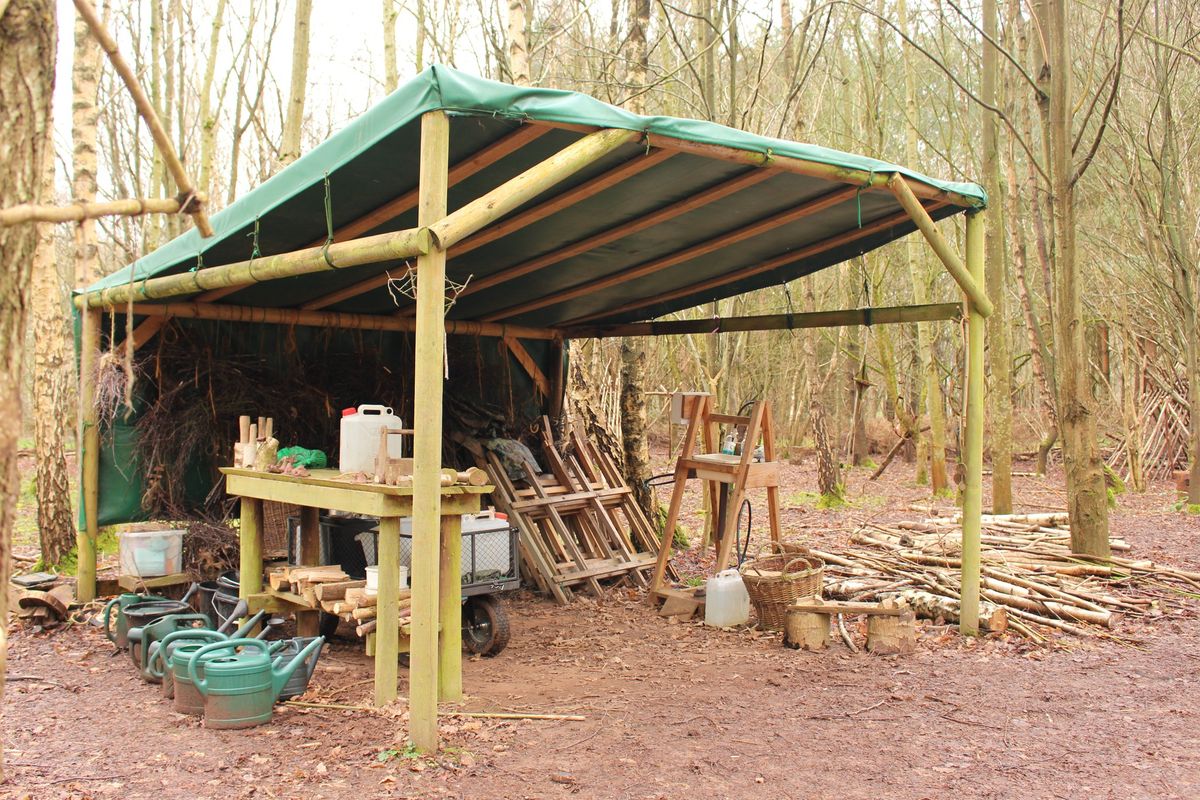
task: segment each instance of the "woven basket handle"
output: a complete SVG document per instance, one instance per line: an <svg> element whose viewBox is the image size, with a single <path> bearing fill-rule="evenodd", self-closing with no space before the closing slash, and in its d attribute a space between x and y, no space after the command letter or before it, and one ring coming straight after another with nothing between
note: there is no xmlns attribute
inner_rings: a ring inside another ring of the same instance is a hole
<svg viewBox="0 0 1200 800"><path fill-rule="evenodd" d="M793 565L799 562L803 563L807 569L811 570L813 568L813 564L807 556L800 556L789 561L784 567L781 573L781 577L789 574ZM801 571L797 571L797 573L791 573L796 574Z"/></svg>

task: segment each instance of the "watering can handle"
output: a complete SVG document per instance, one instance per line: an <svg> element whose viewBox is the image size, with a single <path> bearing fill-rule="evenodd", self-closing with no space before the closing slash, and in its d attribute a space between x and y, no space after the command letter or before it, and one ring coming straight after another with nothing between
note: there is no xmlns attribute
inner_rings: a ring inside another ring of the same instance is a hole
<svg viewBox="0 0 1200 800"><path fill-rule="evenodd" d="M243 625L230 635L230 638L245 638L250 630L262 620L266 613L265 610L258 612L247 620Z"/></svg>
<svg viewBox="0 0 1200 800"><path fill-rule="evenodd" d="M254 646L263 650L265 654L269 655L268 644L260 640L242 638L216 642L204 646L192 654L188 662L188 676L201 694L207 696L207 681L199 679L197 673L197 668L200 662L200 658L210 652L221 649Z"/></svg>
<svg viewBox="0 0 1200 800"><path fill-rule="evenodd" d="M181 599L181 602L187 603L191 598L199 589L200 583L193 581L186 592Z"/></svg>
<svg viewBox="0 0 1200 800"><path fill-rule="evenodd" d="M148 659L147 670L151 675L161 679L164 675L167 668L166 659L167 645L181 639L204 639L213 642L220 642L226 639L225 635L209 629L197 628L193 629L183 629L171 632L158 642L154 643L158 647L153 647ZM155 665L156 661L163 661L163 670L156 669Z"/></svg>
<svg viewBox="0 0 1200 800"><path fill-rule="evenodd" d="M104 623L103 628L105 637L111 642L115 642L115 635L111 630L111 612L113 608L118 602L118 598L114 598L105 605L103 612L103 619Z"/></svg>
<svg viewBox="0 0 1200 800"><path fill-rule="evenodd" d="M129 629L127 636L131 643L140 643L145 635L144 628L155 623L166 620L171 620L176 622L183 621L200 621L204 622L206 626L211 626L211 620L206 614L196 613L185 613L168 615L145 626Z"/></svg>
<svg viewBox="0 0 1200 800"><path fill-rule="evenodd" d="M323 636L315 639L300 651L289 664L279 669L272 663L273 690L275 698L278 698L284 686L296 670L309 656L315 650L319 651L325 641Z"/></svg>

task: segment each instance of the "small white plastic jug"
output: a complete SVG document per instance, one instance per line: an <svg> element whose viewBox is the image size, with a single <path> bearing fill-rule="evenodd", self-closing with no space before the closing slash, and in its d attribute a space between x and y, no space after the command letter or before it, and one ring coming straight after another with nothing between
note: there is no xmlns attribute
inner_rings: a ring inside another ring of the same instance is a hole
<svg viewBox="0 0 1200 800"><path fill-rule="evenodd" d="M717 627L730 627L746 624L749 618L750 599L740 574L734 569L727 569L707 579L705 598L705 624Z"/></svg>
<svg viewBox="0 0 1200 800"><path fill-rule="evenodd" d="M344 473L355 472L374 473L376 456L379 448L379 430L384 427L398 429L403 427L401 420L394 415L391 407L375 404L365 404L357 407L354 413L346 413L340 421L339 470ZM403 458L403 436L388 436L388 455L393 458Z"/></svg>

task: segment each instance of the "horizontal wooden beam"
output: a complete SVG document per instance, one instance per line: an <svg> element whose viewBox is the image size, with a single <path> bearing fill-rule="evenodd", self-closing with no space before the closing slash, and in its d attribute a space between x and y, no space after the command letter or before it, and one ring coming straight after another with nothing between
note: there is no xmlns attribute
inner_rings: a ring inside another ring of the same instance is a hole
<svg viewBox="0 0 1200 800"><path fill-rule="evenodd" d="M892 175L889 184L894 195L911 218L948 271L970 300L978 312L985 318L992 314L993 306L985 291L972 277L963 261L950 246L930 216L902 176L898 173Z"/></svg>
<svg viewBox="0 0 1200 800"><path fill-rule="evenodd" d="M713 334L750 331L784 330L935 321L961 318L963 311L961 303L945 303L798 313L749 316L729 318L709 318L570 327L563 329L564 338L604 338L634 336L665 336L695 334Z"/></svg>
<svg viewBox="0 0 1200 800"><path fill-rule="evenodd" d="M817 213L853 198L858 191L857 187L843 186L799 205L686 248L618 272L487 315L484 319L491 321L508 318L604 290L663 270L729 247Z"/></svg>
<svg viewBox="0 0 1200 800"><path fill-rule="evenodd" d="M641 138L642 132L618 129L604 129L588 135L567 146L552 156L468 203L429 227L437 247L446 250L522 205L576 172L608 154L625 143Z"/></svg>
<svg viewBox="0 0 1200 800"><path fill-rule="evenodd" d="M140 198L98 202L83 202L65 205L43 205L28 203L0 209L0 227L32 222L44 222L57 223L76 222L106 216L127 216L132 217L155 213L178 214L184 205L176 198Z"/></svg>
<svg viewBox="0 0 1200 800"><path fill-rule="evenodd" d="M147 304L135 303L132 307L133 314L148 316L170 316L184 318L264 324L294 325L327 328L411 332L415 331L417 321L392 315L375 315L314 311L284 308L268 308L206 303L181 303ZM460 320L444 320L447 334L504 338L509 337L544 340L560 338L558 330Z"/></svg>
<svg viewBox="0 0 1200 800"><path fill-rule="evenodd" d="M275 279L407 258L427 253L431 246L431 237L428 229L420 228L376 235L322 247L315 247L172 275L135 281L77 296L74 303L79 306L112 308L126 303L132 298L134 302L174 297L222 288L244 286Z"/></svg>
<svg viewBox="0 0 1200 800"><path fill-rule="evenodd" d="M559 327L566 328L578 326L595 320L620 314L714 289L809 258L848 244L904 222L909 219L907 212L901 211L876 220L865 225L749 266L723 273L707 280L657 295L641 298L614 309L609 309L565 322ZM935 201L928 206L928 210L935 210L947 204Z"/></svg>

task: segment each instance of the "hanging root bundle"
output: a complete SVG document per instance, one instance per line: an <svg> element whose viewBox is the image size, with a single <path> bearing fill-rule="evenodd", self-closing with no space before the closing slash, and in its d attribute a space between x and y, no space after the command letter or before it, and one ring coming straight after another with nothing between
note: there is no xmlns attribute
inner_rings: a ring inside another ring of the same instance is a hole
<svg viewBox="0 0 1200 800"><path fill-rule="evenodd" d="M1118 537L1109 540L1115 555L1105 561L1072 554L1066 514L985 515L981 539L981 628L994 631L1010 629L1035 640L1045 639L1036 629L1047 628L1079 636L1106 635L1124 619L1157 616L1170 609L1183 611L1187 599L1200 598L1200 574L1148 561L1128 558L1129 545ZM907 522L889 526L865 523L851 537L855 546L836 552L811 551L826 562L825 597L861 601L903 596L920 616L954 622L958 620L962 542L961 518L932 518L922 522Z"/></svg>

